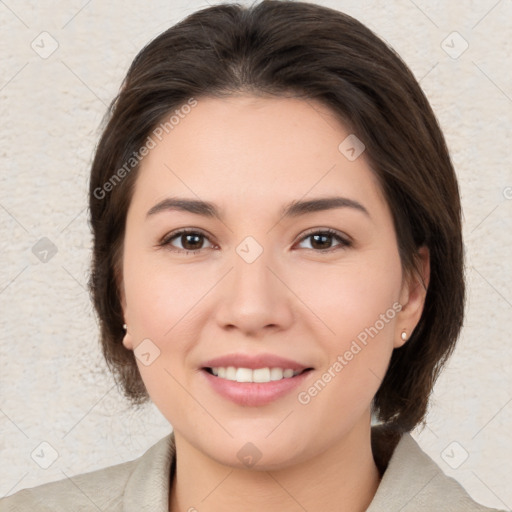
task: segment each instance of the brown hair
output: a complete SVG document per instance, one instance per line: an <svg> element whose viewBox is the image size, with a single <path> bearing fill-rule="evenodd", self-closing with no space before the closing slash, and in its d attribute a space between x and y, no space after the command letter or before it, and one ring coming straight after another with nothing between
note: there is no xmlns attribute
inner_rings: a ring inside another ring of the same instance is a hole
<svg viewBox="0 0 512 512"><path fill-rule="evenodd" d="M453 349L462 325L465 293L460 198L455 174L443 135L430 106L414 76L398 55L370 30L353 18L336 10L304 2L265 0L250 7L226 3L197 11L164 32L142 49L132 63L118 95L111 104L106 125L97 147L91 171L89 204L94 241L93 257L89 288L100 322L102 350L109 368L133 405L145 403L149 397L137 368L133 352L123 346L123 315L118 291L126 216L139 166L134 160L154 129L178 107L193 98L209 96L220 97L240 93L297 97L323 102L366 145L365 155L379 181L392 212L402 266L405 272L415 271L417 249L424 244L430 251L431 274L422 316L410 339L401 347L394 350L387 372L373 400L373 412L379 420L402 432L411 430L425 419L429 397L440 371Z"/></svg>

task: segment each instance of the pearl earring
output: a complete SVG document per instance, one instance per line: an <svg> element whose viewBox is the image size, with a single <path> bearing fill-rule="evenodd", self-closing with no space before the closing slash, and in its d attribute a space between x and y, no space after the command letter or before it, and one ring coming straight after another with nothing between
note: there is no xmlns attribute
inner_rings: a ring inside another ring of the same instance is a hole
<svg viewBox="0 0 512 512"><path fill-rule="evenodd" d="M406 330L403 330L401 334L401 338L404 342L405 340L406 342L407 336Z"/></svg>
<svg viewBox="0 0 512 512"><path fill-rule="evenodd" d="M126 330L127 328L127 324L125 324L127 323L123 324L123 329Z"/></svg>

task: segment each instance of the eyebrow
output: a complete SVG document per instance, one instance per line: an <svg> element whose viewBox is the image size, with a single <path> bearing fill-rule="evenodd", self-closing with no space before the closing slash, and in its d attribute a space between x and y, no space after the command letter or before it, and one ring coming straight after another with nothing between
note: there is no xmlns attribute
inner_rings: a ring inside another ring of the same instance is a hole
<svg viewBox="0 0 512 512"><path fill-rule="evenodd" d="M297 200L290 203L284 206L281 212L281 218L295 218L306 214L338 208L351 208L361 212L370 218L371 217L367 209L359 202L348 198L335 196L301 201ZM216 217L221 220L222 216L218 207L213 203L205 201L192 199L172 197L168 197L155 205L148 211L146 217L151 216L164 211L182 211L204 216L210 218Z"/></svg>

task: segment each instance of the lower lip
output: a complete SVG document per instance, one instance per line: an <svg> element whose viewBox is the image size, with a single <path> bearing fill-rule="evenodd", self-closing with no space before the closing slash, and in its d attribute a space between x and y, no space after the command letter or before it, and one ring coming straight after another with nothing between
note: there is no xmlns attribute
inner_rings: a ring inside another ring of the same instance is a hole
<svg viewBox="0 0 512 512"><path fill-rule="evenodd" d="M216 392L235 403L244 406L260 406L265 405L287 394L300 385L311 372L311 369L291 378L284 378L276 381L272 381L265 383L254 383L233 381L217 377L205 370L201 370L207 380Z"/></svg>

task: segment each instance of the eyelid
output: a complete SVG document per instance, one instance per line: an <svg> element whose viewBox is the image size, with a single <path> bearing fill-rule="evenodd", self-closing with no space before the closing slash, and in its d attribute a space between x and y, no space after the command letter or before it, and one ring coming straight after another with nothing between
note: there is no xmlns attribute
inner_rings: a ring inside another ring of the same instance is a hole
<svg viewBox="0 0 512 512"><path fill-rule="evenodd" d="M321 234L337 238L341 242L337 245L323 250L307 249L321 254L337 250L341 248L347 248L352 246L353 242L350 237L339 231L331 228L326 228L316 227L308 230L293 244L295 245L302 242L314 234ZM187 234L197 234L201 235L213 245L215 245L210 235L200 228L180 228L165 235L157 245L160 247L172 247L171 251L179 253L197 253L207 248L191 250L177 248L171 245L171 240Z"/></svg>
<svg viewBox="0 0 512 512"><path fill-rule="evenodd" d="M163 247L170 246L171 240L180 236L188 234L198 234L202 235L205 239L209 240L212 245L215 245L211 239L212 237L208 233L203 230L199 228L179 228L165 235L164 236L157 245ZM173 247L171 250L177 252L185 252L192 253L201 251L202 249L190 250Z"/></svg>
<svg viewBox="0 0 512 512"><path fill-rule="evenodd" d="M325 253L336 250L338 248L347 248L353 246L353 240L347 235L339 231L332 228L321 228L316 227L306 231L301 237L298 242L298 243L302 242L311 236L315 234L320 234L334 237L339 239L342 242L338 245L324 250L318 250L310 249L317 253Z"/></svg>

